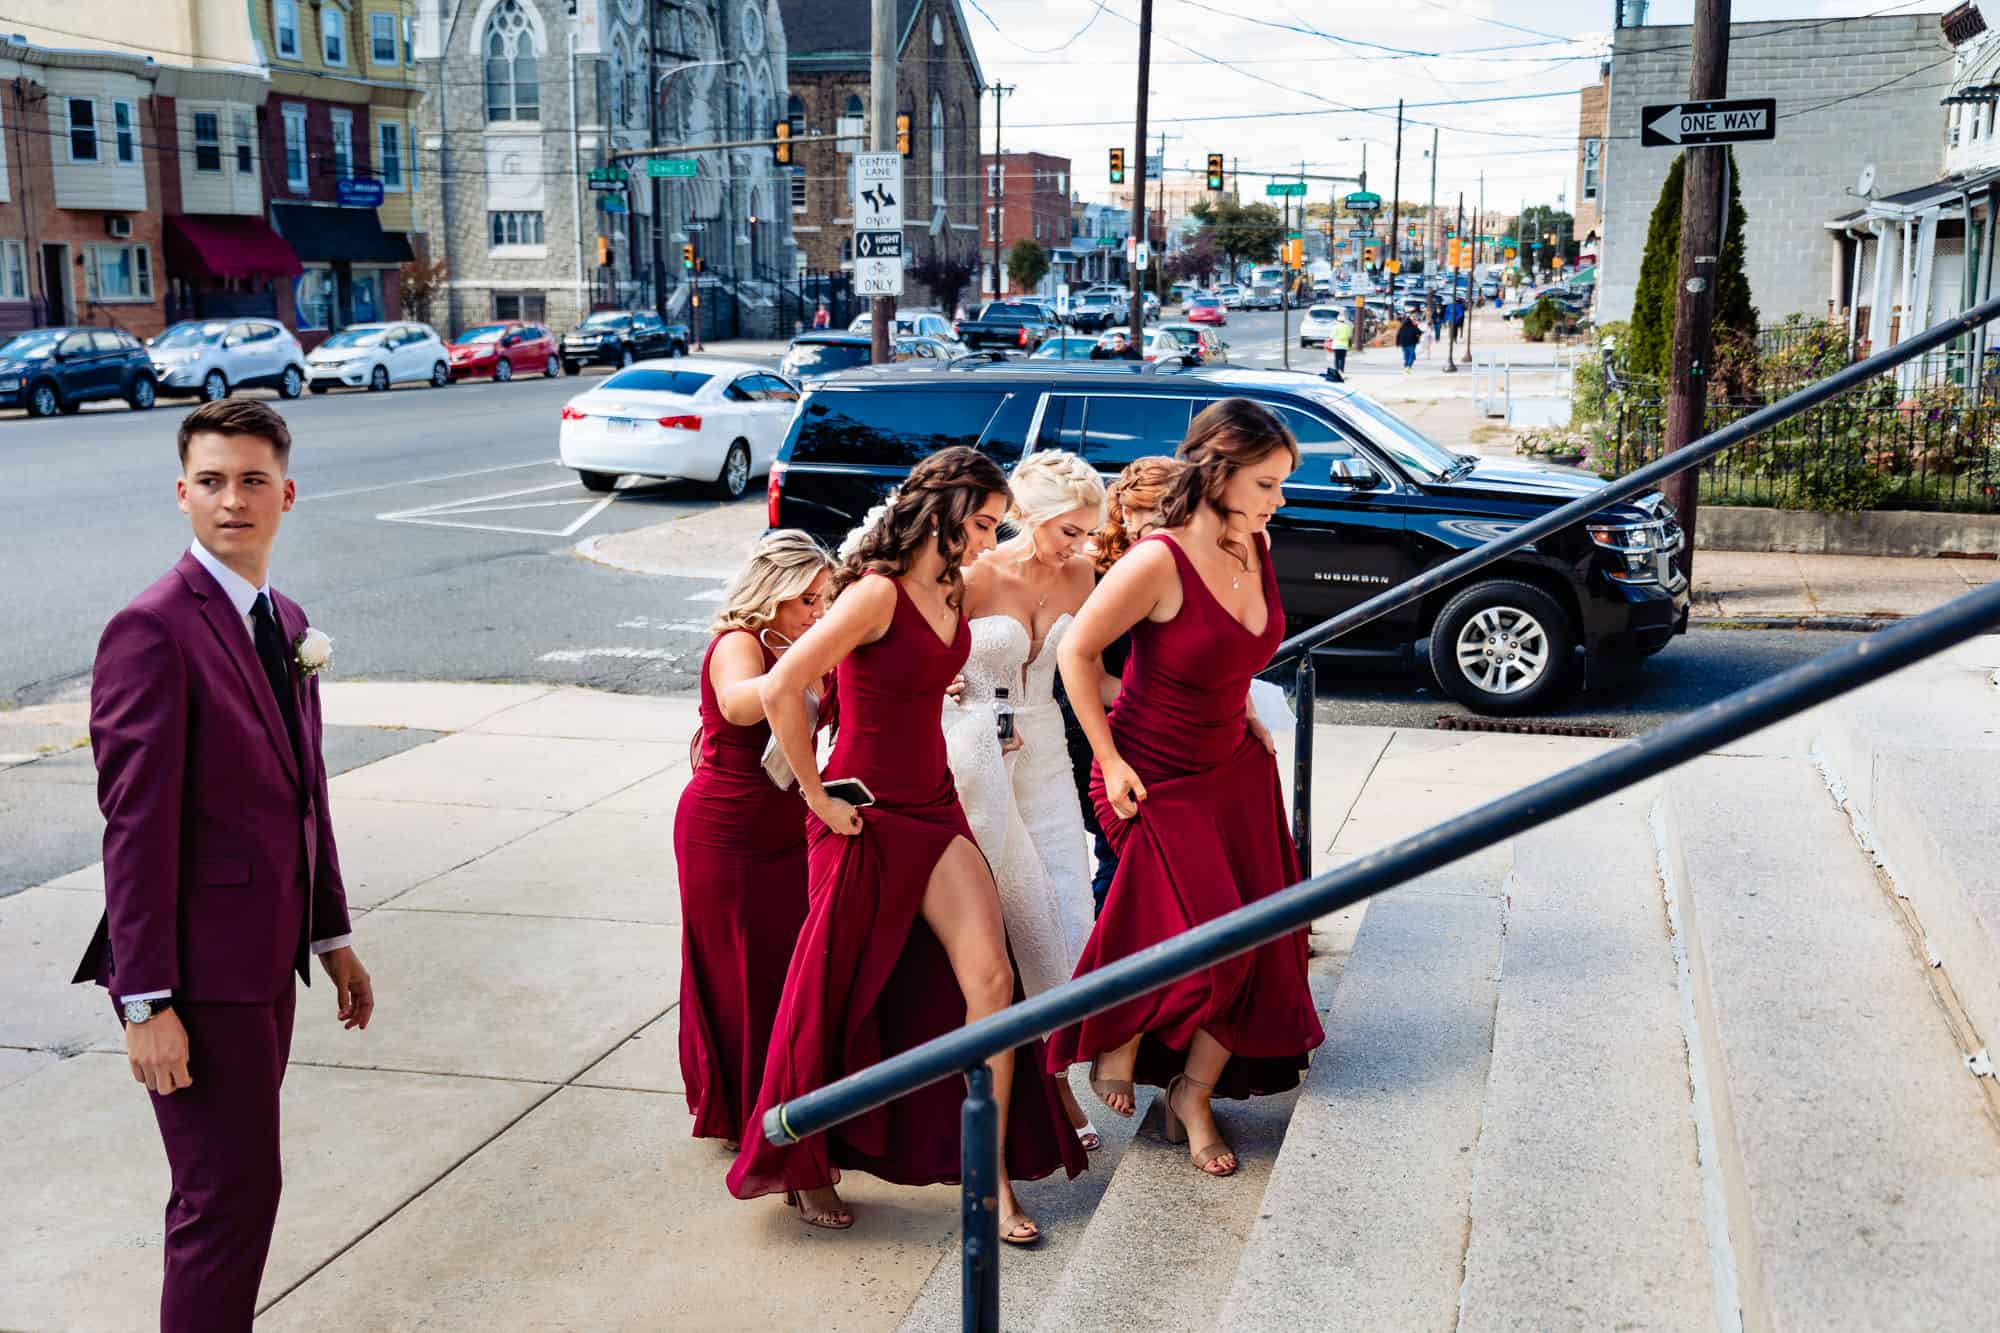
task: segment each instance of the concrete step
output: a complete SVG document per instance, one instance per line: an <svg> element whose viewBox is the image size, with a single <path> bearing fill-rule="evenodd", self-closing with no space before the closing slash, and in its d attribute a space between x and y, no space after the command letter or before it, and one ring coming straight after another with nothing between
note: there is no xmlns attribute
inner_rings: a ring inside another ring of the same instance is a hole
<svg viewBox="0 0 2000 1333"><path fill-rule="evenodd" d="M1745 1328L1966 1327L1985 1323L1965 1276L2000 1271L2000 1126L1979 1080L1972 1077L1917 946L1886 884L1856 847L1850 827L1813 763L1783 756L1737 755L1701 759L1670 775L1667 813L1669 890L1680 911L1697 1003L1696 1049L1713 1118L1728 1223L1717 1243L1718 1271L1732 1272Z"/></svg>

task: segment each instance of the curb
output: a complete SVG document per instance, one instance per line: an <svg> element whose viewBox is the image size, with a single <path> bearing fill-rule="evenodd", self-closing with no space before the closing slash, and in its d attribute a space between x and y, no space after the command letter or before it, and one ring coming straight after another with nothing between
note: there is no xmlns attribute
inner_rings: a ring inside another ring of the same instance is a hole
<svg viewBox="0 0 2000 1333"><path fill-rule="evenodd" d="M1870 615L1830 615L1760 614L1708 616L1690 616L1690 625L1708 628L1743 630L1805 630L1851 632L1871 632L1888 627L1906 618L1900 612Z"/></svg>

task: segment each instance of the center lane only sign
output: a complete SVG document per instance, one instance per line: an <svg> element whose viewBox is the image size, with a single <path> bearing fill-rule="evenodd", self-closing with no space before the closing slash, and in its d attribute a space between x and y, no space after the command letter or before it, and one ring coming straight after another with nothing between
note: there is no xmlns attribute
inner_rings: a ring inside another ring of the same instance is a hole
<svg viewBox="0 0 2000 1333"><path fill-rule="evenodd" d="M1776 102L1774 98L1755 98L1644 106L1641 119L1642 146L1692 147L1775 140Z"/></svg>
<svg viewBox="0 0 2000 1333"><path fill-rule="evenodd" d="M904 161L897 152L855 154L853 213L854 239L854 280L857 293L867 296L898 296L903 290L902 228L903 224Z"/></svg>

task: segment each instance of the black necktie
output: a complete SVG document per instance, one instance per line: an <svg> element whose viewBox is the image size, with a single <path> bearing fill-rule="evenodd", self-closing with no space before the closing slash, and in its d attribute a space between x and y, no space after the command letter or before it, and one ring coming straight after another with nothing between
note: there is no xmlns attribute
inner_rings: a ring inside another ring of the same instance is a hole
<svg viewBox="0 0 2000 1333"><path fill-rule="evenodd" d="M253 607L252 616L256 651L281 713L300 773L304 775L304 756L288 651L283 634L275 619L268 597L260 592Z"/></svg>

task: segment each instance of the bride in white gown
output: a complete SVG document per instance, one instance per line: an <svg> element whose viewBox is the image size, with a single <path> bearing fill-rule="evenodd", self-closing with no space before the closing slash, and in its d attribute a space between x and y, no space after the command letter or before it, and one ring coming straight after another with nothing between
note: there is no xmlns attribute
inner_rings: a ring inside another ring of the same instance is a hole
<svg viewBox="0 0 2000 1333"><path fill-rule="evenodd" d="M971 638L961 701L946 704L944 721L949 759L967 821L994 874L1011 948L1025 994L1034 995L1071 978L1092 925L1090 848L1068 756L1061 714L1053 696L1057 647L1096 580L1084 544L1104 519L1104 486L1093 468L1074 454L1050 451L1033 454L1017 467L1010 481L1014 504L1009 516L1020 532L966 569L964 610ZM1098 1148L1098 1136L1063 1079L1057 1081L1072 1123L1087 1150ZM1008 690L1016 740L1004 746L998 737L996 690Z"/></svg>

